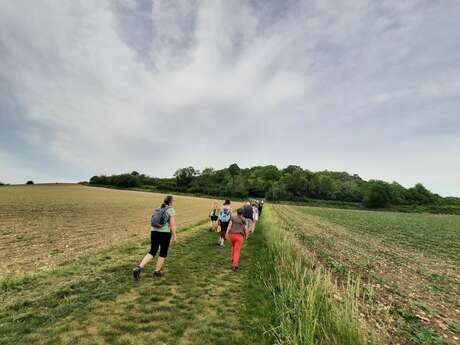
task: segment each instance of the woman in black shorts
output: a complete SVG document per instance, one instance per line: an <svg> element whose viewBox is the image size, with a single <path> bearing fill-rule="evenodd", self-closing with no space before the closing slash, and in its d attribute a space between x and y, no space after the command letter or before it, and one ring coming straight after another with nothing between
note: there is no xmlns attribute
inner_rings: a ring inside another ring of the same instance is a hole
<svg viewBox="0 0 460 345"><path fill-rule="evenodd" d="M214 202L214 203L209 216L211 221L211 227L209 230L209 231L214 232L216 231L218 223L218 219L220 210L217 202Z"/></svg>
<svg viewBox="0 0 460 345"><path fill-rule="evenodd" d="M165 274L161 269L166 257L167 257L170 241L174 244L176 243L176 228L175 211L172 205L174 200L173 196L169 195L164 199L164 203L161 205L161 209L164 209L165 221L164 225L161 227L152 227L151 232L151 249L144 257L140 263L134 268L133 275L135 280L139 280L142 269L145 265L153 259L159 250L159 255L153 275L159 278Z"/></svg>
<svg viewBox="0 0 460 345"><path fill-rule="evenodd" d="M220 233L218 241L218 246L219 244L222 248L223 247L228 226L231 219L232 214L231 205L230 207L231 202L228 199L224 201L223 207L220 211L219 215Z"/></svg>

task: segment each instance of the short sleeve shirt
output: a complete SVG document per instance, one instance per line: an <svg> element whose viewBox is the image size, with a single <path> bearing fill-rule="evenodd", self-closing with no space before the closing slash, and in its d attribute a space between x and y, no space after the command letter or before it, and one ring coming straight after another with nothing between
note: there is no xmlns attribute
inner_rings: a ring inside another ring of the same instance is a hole
<svg viewBox="0 0 460 345"><path fill-rule="evenodd" d="M174 216L175 215L175 211L174 208L170 207L169 207L166 212L166 221L165 225L161 228L156 228L152 227L152 231L169 233L171 231L169 223L170 217Z"/></svg>
<svg viewBox="0 0 460 345"><path fill-rule="evenodd" d="M244 234L245 232L245 220L241 217L237 215L232 217L232 225L230 231L230 233L237 234Z"/></svg>

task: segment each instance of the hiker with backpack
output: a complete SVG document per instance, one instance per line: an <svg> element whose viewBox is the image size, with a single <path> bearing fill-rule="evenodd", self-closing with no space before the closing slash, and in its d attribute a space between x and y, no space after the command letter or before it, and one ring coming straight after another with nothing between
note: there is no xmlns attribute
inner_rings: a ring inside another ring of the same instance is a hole
<svg viewBox="0 0 460 345"><path fill-rule="evenodd" d="M209 215L211 222L211 227L209 230L210 232L214 232L217 230L218 222L219 215L220 209L217 202L215 201Z"/></svg>
<svg viewBox="0 0 460 345"><path fill-rule="evenodd" d="M248 201L243 207L242 214L245 219L248 230L248 235L252 233L254 229L253 210L253 209L250 202Z"/></svg>
<svg viewBox="0 0 460 345"><path fill-rule="evenodd" d="M243 209L239 208L237 211L237 215L232 216L231 220L226 232L226 237L231 241L232 251L232 269L235 273L239 271L239 260L241 248L244 242L248 235L248 227L246 223L246 220L243 216Z"/></svg>
<svg viewBox="0 0 460 345"><path fill-rule="evenodd" d="M230 205L231 203L229 199L225 200L222 209L220 210L219 217L219 223L221 231L220 232L218 241L218 245L222 247L224 247L224 243L226 235L227 229L231 220L232 215L232 211Z"/></svg>
<svg viewBox="0 0 460 345"><path fill-rule="evenodd" d="M153 259L159 250L159 255L153 275L155 277L161 277L165 273L161 270L168 253L168 250L171 240L174 245L176 242L176 228L175 211L173 207L174 197L170 195L165 197L163 204L159 208L155 209L151 219L151 249L144 257L140 263L134 269L133 274L135 281L140 279L141 272L145 265Z"/></svg>

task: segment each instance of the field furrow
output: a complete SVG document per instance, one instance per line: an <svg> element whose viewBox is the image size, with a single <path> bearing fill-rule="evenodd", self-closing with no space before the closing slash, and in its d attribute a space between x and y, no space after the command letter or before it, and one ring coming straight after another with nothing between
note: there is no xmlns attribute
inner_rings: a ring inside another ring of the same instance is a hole
<svg viewBox="0 0 460 345"><path fill-rule="evenodd" d="M32 187L18 186L0 188L0 267L1 273L44 269L91 251L109 247L126 241L143 238L150 231L149 220L153 209L161 203L164 195L153 193L115 190L74 185L38 185ZM179 197L175 206L179 226L188 226L206 217L212 204L212 200L185 196Z"/></svg>
<svg viewBox="0 0 460 345"><path fill-rule="evenodd" d="M421 250L425 246L421 244L417 246L393 239L402 237L383 227L380 232L375 227L370 231L355 231L348 222L346 226L330 222L327 218L319 216L315 209L298 207L276 206L275 210L287 226L310 251L340 279L346 281L349 274L364 280L366 284L365 296L371 303L363 309L369 319L373 319L376 327L386 332L387 341L396 336L403 340L413 338L411 343L418 344L417 337L431 339L433 344L441 344L443 340L450 344L455 344L458 339L458 330L454 329L458 322L460 314L458 301L460 294L458 262L456 256L445 259L443 251L437 257L432 248L428 251ZM355 217L361 216L360 222L365 224L367 212L353 211L358 213ZM433 216L433 226L437 225L438 216ZM385 225L385 214L381 213L381 222ZM438 234L438 238L446 238L445 234ZM401 322L405 323L407 327L401 327ZM388 231L392 240L388 241ZM410 329L416 327L416 332Z"/></svg>

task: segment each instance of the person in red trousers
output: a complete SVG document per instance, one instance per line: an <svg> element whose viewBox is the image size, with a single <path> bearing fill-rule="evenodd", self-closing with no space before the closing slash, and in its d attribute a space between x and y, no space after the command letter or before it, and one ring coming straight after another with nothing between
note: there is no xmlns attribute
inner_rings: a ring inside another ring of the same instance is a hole
<svg viewBox="0 0 460 345"><path fill-rule="evenodd" d="M230 223L228 226L226 234L226 238L230 240L232 249L232 268L234 272L239 272L239 258L242 245L247 236L248 232L248 227L246 224L246 220L243 216L243 209L239 208L237 211L237 215L232 216Z"/></svg>

